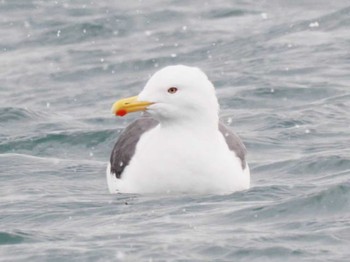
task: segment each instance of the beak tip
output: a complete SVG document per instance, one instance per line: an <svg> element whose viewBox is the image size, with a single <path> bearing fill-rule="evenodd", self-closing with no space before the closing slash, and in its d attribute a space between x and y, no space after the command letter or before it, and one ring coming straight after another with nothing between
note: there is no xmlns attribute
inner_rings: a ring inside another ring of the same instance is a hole
<svg viewBox="0 0 350 262"><path fill-rule="evenodd" d="M127 111L124 109L120 109L116 111L115 115L117 116L121 116L122 117L127 114Z"/></svg>

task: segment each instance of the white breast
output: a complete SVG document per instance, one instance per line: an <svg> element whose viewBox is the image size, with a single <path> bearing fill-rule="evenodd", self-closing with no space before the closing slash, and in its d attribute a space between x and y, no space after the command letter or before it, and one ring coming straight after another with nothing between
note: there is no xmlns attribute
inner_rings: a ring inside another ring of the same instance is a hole
<svg viewBox="0 0 350 262"><path fill-rule="evenodd" d="M179 132L175 133L172 131L168 132L159 126L142 135L137 145L134 157L130 161L129 166L125 168L122 178L115 181L108 181L111 190L110 182L115 184L113 189L126 193L150 193L173 192L216 193L227 193L248 188L250 179L248 166L243 172L241 165L240 159L235 156L234 152L229 150L223 137L219 131L214 135L209 136L205 133Z"/></svg>

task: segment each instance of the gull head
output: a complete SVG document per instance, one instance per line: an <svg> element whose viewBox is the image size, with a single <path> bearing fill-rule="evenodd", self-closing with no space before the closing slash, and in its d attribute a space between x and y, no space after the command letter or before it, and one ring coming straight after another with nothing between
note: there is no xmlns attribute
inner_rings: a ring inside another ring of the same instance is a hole
<svg viewBox="0 0 350 262"><path fill-rule="evenodd" d="M156 119L163 123L170 121L172 122L183 121L218 121L218 116L219 106L213 85L209 80L205 73L198 68L181 65L168 66L156 72L148 81L143 89L138 96L131 97L122 99L114 103L111 111L118 116L123 116L128 113L140 111L146 111Z"/></svg>

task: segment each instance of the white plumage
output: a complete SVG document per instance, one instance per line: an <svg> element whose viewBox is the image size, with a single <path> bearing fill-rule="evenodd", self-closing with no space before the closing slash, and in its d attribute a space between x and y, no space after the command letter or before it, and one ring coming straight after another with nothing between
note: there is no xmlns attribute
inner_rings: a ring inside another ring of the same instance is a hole
<svg viewBox="0 0 350 262"><path fill-rule="evenodd" d="M117 101L113 107L113 112L120 115L130 112L145 110L160 123L149 128L140 134L140 138L135 143L134 148L118 148L118 142L112 153L111 162L107 169L107 181L110 192L133 193L164 193L168 192L177 193L228 193L249 188L250 182L250 172L244 156L241 151L246 151L241 141L235 141L237 149L231 148L227 140L219 129L219 106L213 85L202 71L196 68L179 65L164 68L153 75L140 94L132 99ZM122 162L122 158L115 157L123 154L117 150L133 150L133 154L128 158L118 178L111 168L118 169L117 164ZM134 134L124 133L124 139ZM240 139L233 134L233 139Z"/></svg>

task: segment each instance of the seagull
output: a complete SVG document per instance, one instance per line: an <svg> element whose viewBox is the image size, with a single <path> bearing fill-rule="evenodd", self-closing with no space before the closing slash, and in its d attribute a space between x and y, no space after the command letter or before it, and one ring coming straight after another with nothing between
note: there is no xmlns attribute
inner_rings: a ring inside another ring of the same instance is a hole
<svg viewBox="0 0 350 262"><path fill-rule="evenodd" d="M143 115L126 127L119 137L112 151L107 169L107 180L108 188L111 193L134 193L139 194L156 193L187 193L210 194L228 194L236 191L248 189L250 185L250 172L246 157L246 148L239 137L219 120L219 106L214 87L204 72L198 68L182 65L175 65L166 67L156 72L148 81L139 95L119 100L112 105L112 112L117 116L123 116L135 112L144 111Z"/></svg>

